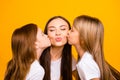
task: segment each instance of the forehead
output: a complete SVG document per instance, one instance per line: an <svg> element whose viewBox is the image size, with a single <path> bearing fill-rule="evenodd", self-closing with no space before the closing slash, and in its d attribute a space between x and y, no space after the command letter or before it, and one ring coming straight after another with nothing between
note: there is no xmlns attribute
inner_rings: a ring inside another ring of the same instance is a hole
<svg viewBox="0 0 120 80"><path fill-rule="evenodd" d="M53 19L48 25L48 27L53 26L55 27L63 25L66 26L68 26L68 23L64 20L60 18L55 18L57 19Z"/></svg>

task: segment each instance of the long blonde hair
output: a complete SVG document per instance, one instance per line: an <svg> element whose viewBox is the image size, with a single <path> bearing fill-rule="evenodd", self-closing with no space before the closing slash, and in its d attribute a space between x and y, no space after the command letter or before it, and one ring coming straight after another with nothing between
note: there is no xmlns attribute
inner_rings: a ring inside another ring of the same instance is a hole
<svg viewBox="0 0 120 80"><path fill-rule="evenodd" d="M85 15L80 16L76 17L73 23L73 26L79 31L80 37L79 35L80 43L80 44L83 50L87 51L91 53L94 59L98 65L100 70L101 75L100 79L103 80L114 80L115 78L112 74L112 73L108 65L105 60L104 55L103 48L104 32L104 28L102 23L99 19Z"/></svg>
<svg viewBox="0 0 120 80"><path fill-rule="evenodd" d="M12 53L12 59L8 62L7 69L6 71L4 80L25 80L25 78L30 68L31 63L35 60L36 57L35 52L34 42L36 41L37 27L37 25L33 24L28 24L24 26L15 30L12 35L11 41Z"/></svg>

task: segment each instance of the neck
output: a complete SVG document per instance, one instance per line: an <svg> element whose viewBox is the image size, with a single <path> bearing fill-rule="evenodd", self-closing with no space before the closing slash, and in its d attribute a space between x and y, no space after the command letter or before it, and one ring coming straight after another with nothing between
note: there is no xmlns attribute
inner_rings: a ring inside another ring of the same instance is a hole
<svg viewBox="0 0 120 80"><path fill-rule="evenodd" d="M80 45L76 45L75 48L80 58L82 57L85 51L82 49Z"/></svg>
<svg viewBox="0 0 120 80"><path fill-rule="evenodd" d="M64 47L55 47L51 46L50 51L51 59L52 61L57 60L62 56L62 52Z"/></svg>
<svg viewBox="0 0 120 80"><path fill-rule="evenodd" d="M39 49L41 48L37 49L37 59L38 61L44 49Z"/></svg>

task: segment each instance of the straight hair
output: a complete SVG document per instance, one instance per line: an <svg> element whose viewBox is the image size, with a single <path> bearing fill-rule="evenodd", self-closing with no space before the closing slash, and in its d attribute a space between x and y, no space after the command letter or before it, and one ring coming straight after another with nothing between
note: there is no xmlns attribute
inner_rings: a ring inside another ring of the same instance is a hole
<svg viewBox="0 0 120 80"><path fill-rule="evenodd" d="M72 59L71 48L71 44L70 46L67 42L64 46L62 53L61 66L61 68L60 73L61 71L60 76L61 76L60 79L63 80L72 80ZM48 48L44 50L39 60L41 65L42 65L45 70L45 75L43 80L50 80L51 79L50 76L50 70L51 72L50 68L51 62L50 47L48 47ZM45 35L46 33L47 35L48 25L52 20L59 18L62 19L68 24L69 28L70 29L71 29L70 24L68 21L68 19L67 21L64 17L58 16L54 16L56 17L53 17L49 20L48 21L45 27L44 31Z"/></svg>
<svg viewBox="0 0 120 80"><path fill-rule="evenodd" d="M81 15L83 16L79 16L75 18L73 25L79 32L80 36L79 35L80 43L81 46L84 51L88 51L90 54L91 52L91 54L98 65L100 70L100 76L101 74L100 79L103 80L114 80L118 79L116 80L120 79L120 73L108 63L106 61L104 57L103 45L104 35L104 28L102 22L98 19L94 17L92 17L85 15Z"/></svg>
<svg viewBox="0 0 120 80"><path fill-rule="evenodd" d="M31 63L35 60L36 57L35 52L36 54L35 50L34 43L36 40L37 29L37 25L30 23L32 24L28 24L22 27L17 29L13 32L11 40L12 54L12 58L8 63L7 68L5 74L4 80L25 80L26 76L29 71Z"/></svg>

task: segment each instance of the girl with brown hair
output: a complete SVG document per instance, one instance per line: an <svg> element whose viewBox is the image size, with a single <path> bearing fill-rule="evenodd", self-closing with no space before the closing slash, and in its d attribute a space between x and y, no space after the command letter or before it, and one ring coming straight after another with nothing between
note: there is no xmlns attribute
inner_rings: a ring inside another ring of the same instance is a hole
<svg viewBox="0 0 120 80"><path fill-rule="evenodd" d="M40 58L42 51L46 48L51 45L50 41L47 36L42 33L41 29L38 28L36 24L34 24L30 23L32 24L28 24L16 29L13 33L12 36L11 40L12 54L12 59L8 62L7 69L6 71L4 80L43 80L43 79L45 73L43 68L42 67L39 63L38 59ZM46 42L43 42L44 41Z"/></svg>
<svg viewBox="0 0 120 80"><path fill-rule="evenodd" d="M51 42L51 46L49 48L45 49L40 58L40 62L43 67L45 70L45 75L43 80L61 80L59 79L64 80L72 80L72 71L75 70L75 64L73 65L74 67L72 67L72 60L71 47L72 46L67 43L67 34L70 29L70 23L63 17L59 16L55 16L48 20L48 21L45 27L44 32L46 34L47 34Z"/></svg>

